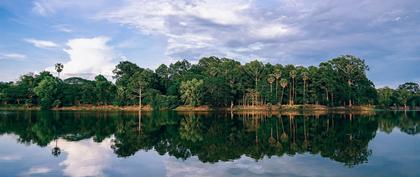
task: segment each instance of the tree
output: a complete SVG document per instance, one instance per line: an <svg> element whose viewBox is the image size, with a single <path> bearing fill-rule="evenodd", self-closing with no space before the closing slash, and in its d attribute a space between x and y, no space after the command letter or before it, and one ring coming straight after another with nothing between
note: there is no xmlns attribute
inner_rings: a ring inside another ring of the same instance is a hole
<svg viewBox="0 0 420 177"><path fill-rule="evenodd" d="M377 90L378 96L378 104L382 106L387 107L392 106L392 97L394 90L388 87L384 87Z"/></svg>
<svg viewBox="0 0 420 177"><path fill-rule="evenodd" d="M285 87L287 87L288 81L285 79L281 79L280 82L280 84L282 88L281 98L280 101L280 105L282 105L283 98L284 92Z"/></svg>
<svg viewBox="0 0 420 177"><path fill-rule="evenodd" d="M136 72L130 79L129 82L129 89L132 93L133 98L134 97L138 97L139 108L141 111L142 107L142 99L144 92L145 89L149 87L152 83L154 75L153 71L147 69L145 70Z"/></svg>
<svg viewBox="0 0 420 177"><path fill-rule="evenodd" d="M58 81L52 77L47 77L43 79L34 89L35 94L40 98L40 104L42 109L50 109L53 104L56 98L56 96L58 89Z"/></svg>
<svg viewBox="0 0 420 177"><path fill-rule="evenodd" d="M166 94L168 92L167 90L169 86L170 82L169 77L169 69L166 64L161 64L155 71L155 72L159 78L160 86L161 86L160 91L164 92Z"/></svg>
<svg viewBox="0 0 420 177"><path fill-rule="evenodd" d="M270 95L272 95L272 84L274 83L275 79L273 76L269 76L267 79L267 81L270 85Z"/></svg>
<svg viewBox="0 0 420 177"><path fill-rule="evenodd" d="M329 61L337 72L337 74L341 76L341 78L347 81L348 87L348 94L349 96L348 101L348 105L352 107L352 85L358 84L356 83L366 78L366 76L365 72L369 70L369 68L365 63L365 61L361 59L351 55L345 55L337 58L335 58Z"/></svg>
<svg viewBox="0 0 420 177"><path fill-rule="evenodd" d="M99 104L104 104L106 105L111 102L115 93L114 93L116 88L115 88L113 84L109 81L102 75L99 75L95 77L95 93Z"/></svg>
<svg viewBox="0 0 420 177"><path fill-rule="evenodd" d="M276 101L278 101L278 88L279 82L281 78L281 69L279 68L275 68L275 70L273 74L274 77L276 82L275 91L276 97Z"/></svg>
<svg viewBox="0 0 420 177"><path fill-rule="evenodd" d="M58 77L60 77L60 73L63 71L64 65L61 63L56 63L55 66L55 70L57 71L58 75Z"/></svg>
<svg viewBox="0 0 420 177"><path fill-rule="evenodd" d="M295 95L295 79L297 75L297 74L296 70L291 70L289 74L290 76L292 81L291 82L291 91L289 93L289 104L294 105Z"/></svg>
<svg viewBox="0 0 420 177"><path fill-rule="evenodd" d="M245 72L251 77L254 79L255 83L255 90L258 90L258 82L261 76L261 74L264 69L264 64L262 62L255 60L253 61L251 61L251 62L244 65Z"/></svg>
<svg viewBox="0 0 420 177"><path fill-rule="evenodd" d="M419 93L420 89L419 88L419 84L417 83L412 82L409 82L405 83L401 85L398 86L398 89L405 89L412 94L414 94Z"/></svg>
<svg viewBox="0 0 420 177"><path fill-rule="evenodd" d="M200 104L202 95L202 88L204 83L203 80L192 79L192 80L182 82L180 88L181 95L181 99L187 104L192 106L196 106Z"/></svg>
<svg viewBox="0 0 420 177"><path fill-rule="evenodd" d="M308 74L307 72L303 72L302 75L302 80L304 81L303 88L303 104L306 104L306 99L305 95L306 97L305 93L306 87L306 83L309 78Z"/></svg>
<svg viewBox="0 0 420 177"><path fill-rule="evenodd" d="M113 71L114 75L113 78L116 79L116 85L119 86L127 87L131 77L132 76L136 73L141 71L144 70L135 64L131 62L127 61L123 61L119 63Z"/></svg>
<svg viewBox="0 0 420 177"><path fill-rule="evenodd" d="M209 77L204 80L203 89L204 94L203 95L203 100L205 104L215 107L218 107L227 106L232 98L231 98L229 86L225 80L223 78L219 77Z"/></svg>

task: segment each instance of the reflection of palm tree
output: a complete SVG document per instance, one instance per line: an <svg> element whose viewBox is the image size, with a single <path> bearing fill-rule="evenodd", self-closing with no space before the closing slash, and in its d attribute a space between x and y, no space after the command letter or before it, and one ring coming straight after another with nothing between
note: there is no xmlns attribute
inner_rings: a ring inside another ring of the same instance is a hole
<svg viewBox="0 0 420 177"><path fill-rule="evenodd" d="M282 131L284 133L282 133L280 138L282 142L287 142L288 138L288 135L285 133L283 120L281 116L282 115L279 115L280 121L281 119Z"/></svg>
<svg viewBox="0 0 420 177"><path fill-rule="evenodd" d="M269 142L272 146L273 145L277 143L277 141L273 136L273 126L271 118L270 120L270 135Z"/></svg>
<svg viewBox="0 0 420 177"><path fill-rule="evenodd" d="M309 144L309 142L307 138L306 122L306 118L304 115L304 123L303 121L304 127L304 139L303 146L306 150Z"/></svg>
<svg viewBox="0 0 420 177"><path fill-rule="evenodd" d="M52 150L52 155L56 157L58 157L61 153L61 149L58 147L57 142L57 138L55 141L55 146Z"/></svg>

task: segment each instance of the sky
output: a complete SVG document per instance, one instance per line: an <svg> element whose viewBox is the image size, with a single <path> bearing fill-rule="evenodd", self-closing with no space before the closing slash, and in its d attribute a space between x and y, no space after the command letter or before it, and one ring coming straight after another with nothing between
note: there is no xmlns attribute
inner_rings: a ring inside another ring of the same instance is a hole
<svg viewBox="0 0 420 177"><path fill-rule="evenodd" d="M256 59L274 64L293 64L306 66L315 65L341 55L351 54L365 60L369 67L368 76L377 87L389 86L394 87L405 82L420 82L420 1L416 0L360 0L356 1L348 0L188 0L123 0L119 1L109 0L74 0L70 1L54 0L0 0L0 81L16 81L20 75L32 72L36 73L44 70L53 71L54 63L64 63L63 78L76 76L91 79L99 73L111 78L113 69L118 62L128 60L142 67L154 69L162 63L168 64L185 58L193 63L202 57L208 56L229 57L245 63Z"/></svg>

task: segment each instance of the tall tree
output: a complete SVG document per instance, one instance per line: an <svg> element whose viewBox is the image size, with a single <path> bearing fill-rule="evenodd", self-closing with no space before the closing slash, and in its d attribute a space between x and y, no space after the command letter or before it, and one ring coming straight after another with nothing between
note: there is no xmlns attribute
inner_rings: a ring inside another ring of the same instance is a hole
<svg viewBox="0 0 420 177"><path fill-rule="evenodd" d="M279 82L281 78L281 75L282 73L280 68L275 68L273 75L275 79L276 83L275 90L276 97L276 101L278 101L278 88Z"/></svg>
<svg viewBox="0 0 420 177"><path fill-rule="evenodd" d="M131 62L127 61L122 61L117 65L113 71L114 74L113 78L116 79L116 85L119 86L127 87L130 81L131 75L132 77L135 73L143 71L144 69L141 68L135 64Z"/></svg>
<svg viewBox="0 0 420 177"><path fill-rule="evenodd" d="M145 70L136 72L130 79L129 82L128 87L131 92L133 97L137 97L138 99L139 108L141 111L142 107L142 98L144 95L145 89L146 89L152 84L153 80L153 71L147 69Z"/></svg>
<svg viewBox="0 0 420 177"><path fill-rule="evenodd" d="M289 74L291 78L291 91L289 93L289 104L294 105L295 97L295 79L297 75L297 74L296 70L291 70Z"/></svg>
<svg viewBox="0 0 420 177"><path fill-rule="evenodd" d="M280 101L280 105L282 105L283 98L285 86L286 88L288 84L288 81L285 79L281 79L280 82L280 84L282 88L281 98Z"/></svg>
<svg viewBox="0 0 420 177"><path fill-rule="evenodd" d="M47 77L43 79L34 89L35 94L40 98L40 104L42 109L49 109L53 104L56 98L56 95L58 91L58 82L55 78L51 77Z"/></svg>
<svg viewBox="0 0 420 177"><path fill-rule="evenodd" d="M365 63L365 61L361 59L351 55L346 55L335 58L329 61L332 65L333 67L341 77L341 78L345 79L348 85L348 105L352 107L352 86L356 83L366 78L366 76L365 72L369 70L369 68Z"/></svg>
<svg viewBox="0 0 420 177"><path fill-rule="evenodd" d="M302 80L304 81L303 88L303 104L306 104L306 96L305 92L306 88L306 83L309 78L308 74L307 72L303 72L302 75Z"/></svg>
<svg viewBox="0 0 420 177"><path fill-rule="evenodd" d="M57 70L58 76L60 79L60 74L63 70L64 66L62 63L57 63L56 62L55 67L56 72Z"/></svg>
<svg viewBox="0 0 420 177"><path fill-rule="evenodd" d="M263 72L264 68L264 64L261 62L257 60L255 60L245 64L244 67L245 71L248 75L254 79L255 83L255 90L258 90L258 81L260 80L262 72Z"/></svg>

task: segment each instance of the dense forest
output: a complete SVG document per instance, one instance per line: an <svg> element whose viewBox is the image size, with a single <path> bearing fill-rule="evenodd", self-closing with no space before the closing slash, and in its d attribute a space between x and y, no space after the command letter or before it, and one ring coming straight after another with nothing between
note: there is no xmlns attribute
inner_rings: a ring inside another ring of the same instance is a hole
<svg viewBox="0 0 420 177"><path fill-rule="evenodd" d="M419 85L415 83L408 83L401 85L395 90L387 87L376 90L373 83L367 78L366 73L369 69L364 60L351 55L344 55L321 63L317 66L308 67L265 63L256 60L243 64L232 59L213 57L206 57L199 60L197 64L192 64L186 60L178 61L169 65L162 64L155 71L140 67L134 63L127 61L120 62L113 71L113 82L102 75L97 75L93 81L77 77L73 77L62 80L59 74L66 68L61 63L56 64L56 75L46 71L35 74L31 73L21 76L17 82L0 82L0 101L2 105L40 106L45 110L53 107L87 105L116 105L120 106L133 105L149 105L155 109L171 109L181 105L187 105L194 106L207 105L211 107L231 107L239 105L249 106L272 105L295 105L310 104L330 106L377 105L384 107L415 107L420 105L420 98Z"/></svg>

